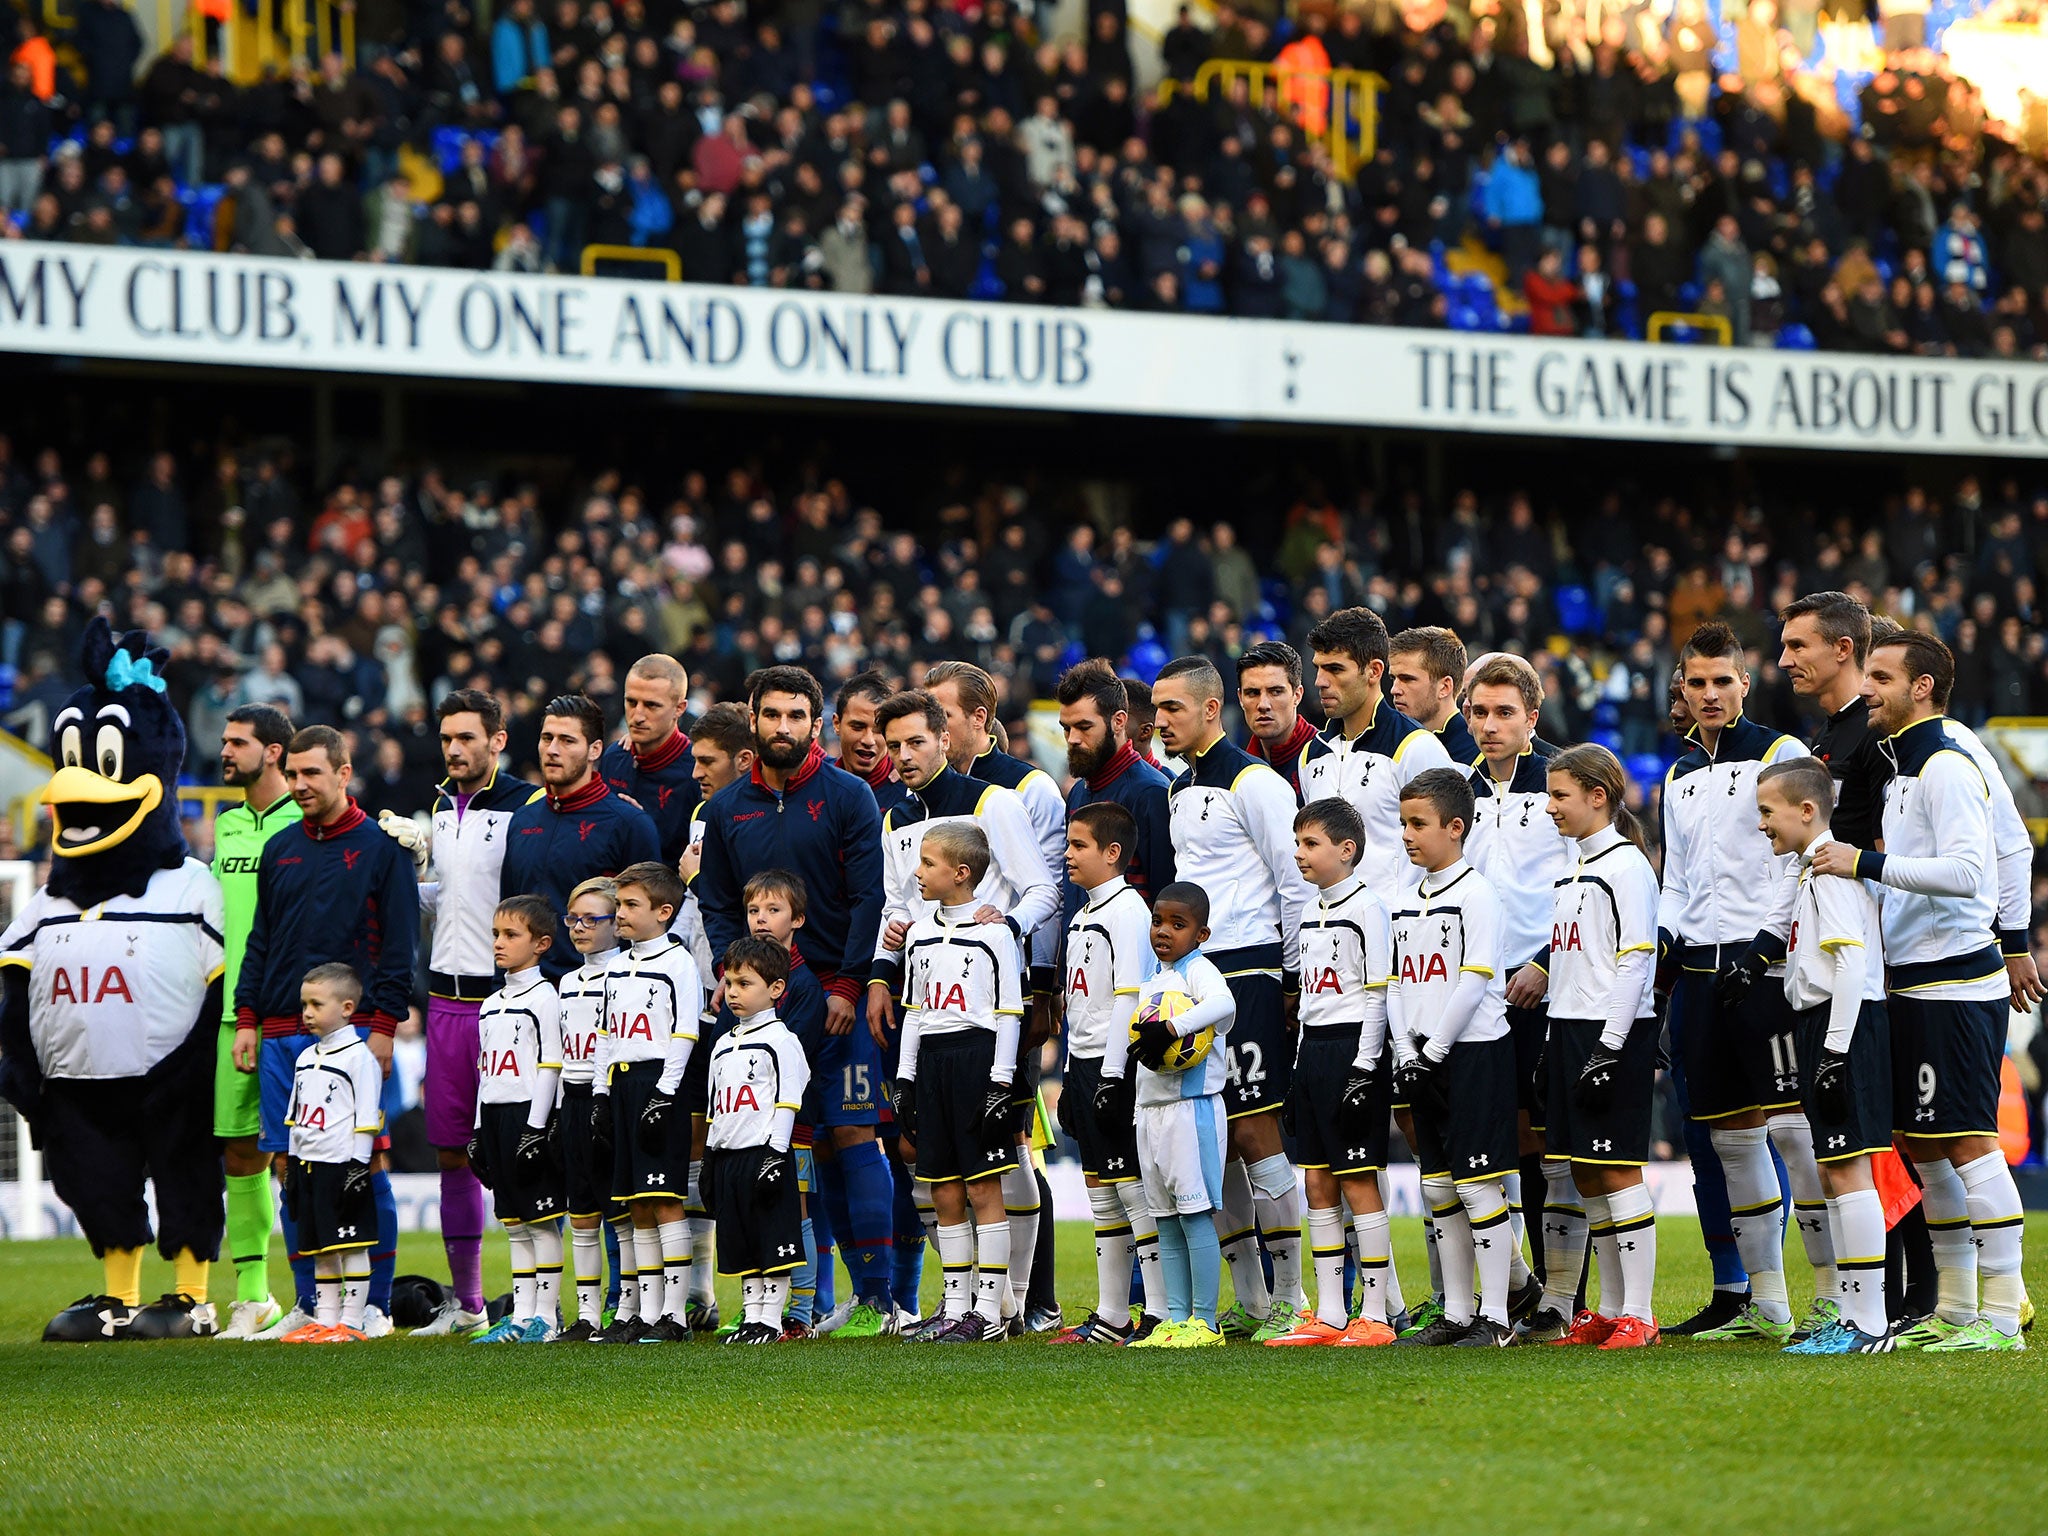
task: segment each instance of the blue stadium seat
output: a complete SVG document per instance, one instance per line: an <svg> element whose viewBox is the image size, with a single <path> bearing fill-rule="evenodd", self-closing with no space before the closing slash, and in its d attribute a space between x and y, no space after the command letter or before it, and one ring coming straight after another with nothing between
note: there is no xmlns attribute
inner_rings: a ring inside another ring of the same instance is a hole
<svg viewBox="0 0 2048 1536"><path fill-rule="evenodd" d="M186 238L196 249L209 250L213 249L215 211L225 192L225 186L218 184L208 184L182 191L179 199L186 209Z"/></svg>
<svg viewBox="0 0 2048 1536"><path fill-rule="evenodd" d="M1072 641L1062 651L1060 662L1062 670L1068 669L1087 659L1086 647L1080 641Z"/></svg>
<svg viewBox="0 0 2048 1536"><path fill-rule="evenodd" d="M431 147L434 159L444 175L451 173L459 166L463 146L469 136L465 130L450 126L439 126L434 129L431 136Z"/></svg>
<svg viewBox="0 0 2048 1536"><path fill-rule="evenodd" d="M1609 699L1603 699L1595 703L1592 716L1593 725L1602 729L1617 729L1621 723L1618 705Z"/></svg>
<svg viewBox="0 0 2048 1536"><path fill-rule="evenodd" d="M1623 738L1619 730L1596 727L1588 732L1587 740L1592 744L1604 747L1618 756L1624 747Z"/></svg>
<svg viewBox="0 0 2048 1536"><path fill-rule="evenodd" d="M1154 639L1142 639L1133 646L1127 658L1127 665L1134 675L1149 686L1170 659L1164 646Z"/></svg>
<svg viewBox="0 0 2048 1536"><path fill-rule="evenodd" d="M0 663L0 709L11 708L17 677L16 668Z"/></svg>
<svg viewBox="0 0 2048 1536"><path fill-rule="evenodd" d="M1784 326L1777 332L1776 345L1779 349L1808 351L1817 350L1817 342L1810 328L1802 324L1792 323Z"/></svg>
<svg viewBox="0 0 2048 1536"><path fill-rule="evenodd" d="M1630 778L1646 788L1661 782L1668 768L1667 760L1658 753L1632 754L1623 763Z"/></svg>
<svg viewBox="0 0 2048 1536"><path fill-rule="evenodd" d="M1557 611L1560 628L1567 633L1575 635L1594 633L1599 627L1599 618L1589 590L1582 585L1567 585L1553 589L1552 599Z"/></svg>

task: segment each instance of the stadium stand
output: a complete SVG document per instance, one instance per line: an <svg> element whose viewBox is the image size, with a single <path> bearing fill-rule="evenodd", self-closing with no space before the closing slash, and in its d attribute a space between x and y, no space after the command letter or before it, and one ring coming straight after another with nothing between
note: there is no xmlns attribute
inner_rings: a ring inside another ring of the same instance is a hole
<svg viewBox="0 0 2048 1536"><path fill-rule="evenodd" d="M486 25L463 5L366 8L275 51L181 34L139 74L141 39L119 0L85 0L55 56L31 22L0 98L0 217L29 238L519 271L575 270L591 246L659 252L692 281L1556 335L1643 336L1917 356L2048 356L2048 132L2038 100L1995 101L1938 50L1974 22L1975 0L1946 0L1869 23L1804 3L1676 6L1556 7L1533 35L1519 6L1205 7L1139 43L1121 3L1094 3L1064 32L1004 0L959 9L911 0L803 6L512 0Z"/></svg>

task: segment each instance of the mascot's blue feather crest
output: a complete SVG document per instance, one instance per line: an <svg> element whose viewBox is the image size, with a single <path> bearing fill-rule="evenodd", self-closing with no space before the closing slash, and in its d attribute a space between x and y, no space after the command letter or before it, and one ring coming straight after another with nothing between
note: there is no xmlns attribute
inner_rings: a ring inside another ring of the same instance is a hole
<svg viewBox="0 0 2048 1536"><path fill-rule="evenodd" d="M178 815L177 786L187 750L184 723L169 700L162 672L170 659L167 650L150 646L148 633L137 629L116 637L104 616L91 619L81 638L81 663L87 683L68 698L56 718L75 708L94 729L81 732L83 765L94 769L98 753L90 746L106 720L99 714L106 705L118 703L127 714L118 782L132 783L153 775L161 783L161 801L128 836L96 853L52 859L49 891L87 908L118 894L140 896L155 869L177 867L188 853ZM58 730L56 750L63 760L65 731Z"/></svg>

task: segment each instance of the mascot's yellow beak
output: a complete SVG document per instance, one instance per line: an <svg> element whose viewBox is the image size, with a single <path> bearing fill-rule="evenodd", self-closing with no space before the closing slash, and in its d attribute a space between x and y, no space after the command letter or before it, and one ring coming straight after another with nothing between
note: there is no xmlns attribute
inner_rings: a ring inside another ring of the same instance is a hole
<svg viewBox="0 0 2048 1536"><path fill-rule="evenodd" d="M165 787L159 776L150 773L130 782L115 781L82 766L66 766L57 771L39 798L52 809L54 855L71 858L91 855L114 847L130 836L162 801Z"/></svg>

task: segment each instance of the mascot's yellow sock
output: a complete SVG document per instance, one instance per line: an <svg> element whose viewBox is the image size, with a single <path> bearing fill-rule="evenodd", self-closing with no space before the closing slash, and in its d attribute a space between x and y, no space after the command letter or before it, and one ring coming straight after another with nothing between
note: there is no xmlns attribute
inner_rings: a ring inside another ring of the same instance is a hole
<svg viewBox="0 0 2048 1536"><path fill-rule="evenodd" d="M193 1301L203 1303L208 1300L208 1289L211 1261L198 1258L188 1249L180 1249L175 1258L173 1291L189 1296Z"/></svg>
<svg viewBox="0 0 2048 1536"><path fill-rule="evenodd" d="M140 1305L140 1277L143 1248L109 1249L104 1254L105 1293L116 1298L132 1308Z"/></svg>

